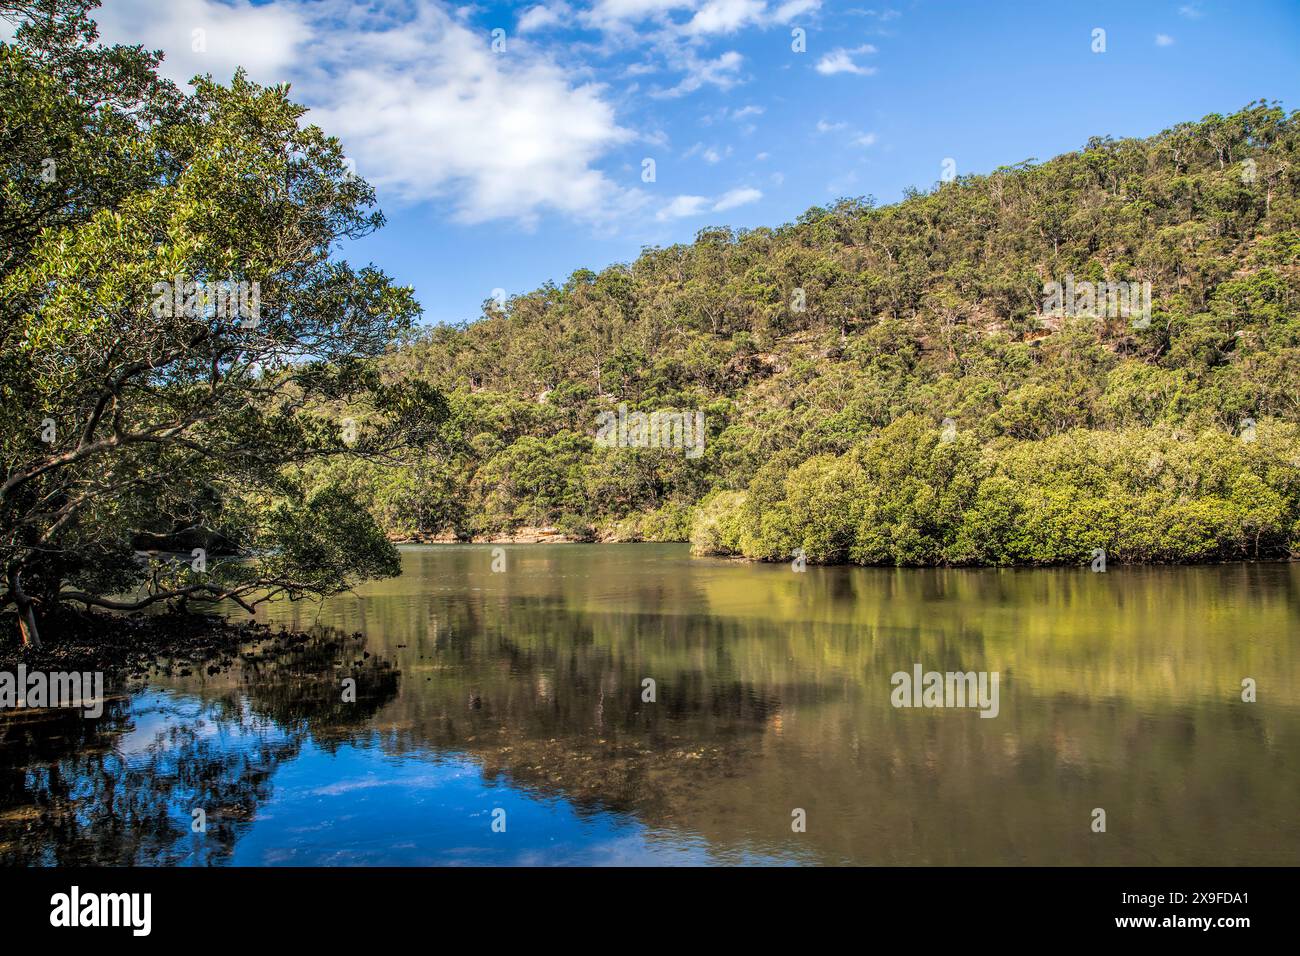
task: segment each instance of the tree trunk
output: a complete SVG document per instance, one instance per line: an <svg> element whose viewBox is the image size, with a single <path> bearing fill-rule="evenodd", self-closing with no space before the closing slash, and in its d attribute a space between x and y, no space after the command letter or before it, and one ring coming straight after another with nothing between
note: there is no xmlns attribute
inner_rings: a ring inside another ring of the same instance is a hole
<svg viewBox="0 0 1300 956"><path fill-rule="evenodd" d="M42 646L31 600L22 588L18 572L10 570L9 581L10 591L17 608L20 635L22 646L39 648Z"/></svg>
<svg viewBox="0 0 1300 956"><path fill-rule="evenodd" d="M38 649L42 646L31 602L28 600L18 605L20 635L24 646L30 646Z"/></svg>

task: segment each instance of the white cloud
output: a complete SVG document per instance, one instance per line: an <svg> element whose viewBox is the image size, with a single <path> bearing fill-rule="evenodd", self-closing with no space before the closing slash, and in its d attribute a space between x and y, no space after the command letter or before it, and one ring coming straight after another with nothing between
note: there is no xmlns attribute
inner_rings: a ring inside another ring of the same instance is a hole
<svg viewBox="0 0 1300 956"><path fill-rule="evenodd" d="M1162 33L1155 36L1155 45L1162 47L1172 46L1175 42L1174 37Z"/></svg>
<svg viewBox="0 0 1300 956"><path fill-rule="evenodd" d="M873 75L876 71L876 67L862 66L855 62L854 57L863 54L871 54L876 52L876 48L869 44L852 49L836 49L823 56L816 65L817 72L826 75L833 75L841 73L847 73L865 76Z"/></svg>
<svg viewBox="0 0 1300 956"><path fill-rule="evenodd" d="M696 195L679 195L657 213L656 218L660 221L664 221L701 215L707 212L723 212L761 200L763 194L760 190L750 187L743 187L731 190L713 199Z"/></svg>
<svg viewBox="0 0 1300 956"><path fill-rule="evenodd" d="M756 25L766 27L775 24L786 24L796 17L817 11L820 7L822 0L787 0L771 9L765 0L704 0L691 19L680 28L687 36L701 36L733 33L748 26Z"/></svg>
<svg viewBox="0 0 1300 956"><path fill-rule="evenodd" d="M600 44L581 44L586 51L603 56L620 50L647 49L655 59L662 59L666 71L679 75L678 83L650 90L649 96L660 98L680 97L710 86L726 91L741 81L740 70L744 58L735 49L710 56L706 45L716 37L736 34L748 28L766 29L790 22L794 17L813 14L820 9L822 0L612 0L594 0L588 8L572 14L577 25L603 33ZM653 67L628 68L627 77L653 71Z"/></svg>
<svg viewBox="0 0 1300 956"><path fill-rule="evenodd" d="M336 61L343 69L320 89L326 102L319 111L323 126L341 136L363 175L409 199L453 196L459 217L470 222L498 218L532 219L540 209L550 208L581 218L600 218L605 206L617 199L615 188L593 164L614 146L633 137L620 127L600 85L573 82L558 66L516 48L507 56L494 55L482 36L433 11L416 23L399 27L403 40L388 31L378 35L354 34L337 38ZM418 38L408 49L404 37Z"/></svg>
<svg viewBox="0 0 1300 956"><path fill-rule="evenodd" d="M1179 7L1178 13L1185 18L1190 19L1199 19L1204 15L1203 11L1195 4L1187 4Z"/></svg>
<svg viewBox="0 0 1300 956"><path fill-rule="evenodd" d="M707 208L709 201L706 197L690 195L678 195L655 216L658 220L663 221L694 216L703 213Z"/></svg>
<svg viewBox="0 0 1300 956"><path fill-rule="evenodd" d="M591 9L580 15L584 24L595 29L618 32L647 19L663 19L667 14L684 9L693 9L698 0L597 0Z"/></svg>
<svg viewBox="0 0 1300 956"><path fill-rule="evenodd" d="M746 187L731 190L720 196L711 209L716 212L724 211L755 202L762 198L762 193L758 189Z"/></svg>
<svg viewBox="0 0 1300 956"><path fill-rule="evenodd" d="M451 216L466 223L509 218L529 225L547 211L594 222L610 222L649 203L645 191L616 182L603 171L617 146L638 141L667 146L666 136L641 135L622 126L617 115L632 93L624 79L660 71L662 83L647 90L651 98L678 98L706 88L725 92L749 79L745 57L737 50L709 44L709 40L752 28L765 29L818 13L822 0L526 0L506 38L506 54L494 54L481 8L445 0L273 0L113 0L95 13L105 41L136 43L166 51L165 74L182 82L198 72L226 81L241 64L258 83L292 82L294 98L312 108L307 118L340 139L359 172L379 188L385 201L446 202ZM836 51L817 65L820 72L875 72L852 59L873 47ZM762 106L742 105L716 114L736 122L739 136L751 134ZM550 30L601 30L603 43L552 44ZM700 200L700 212L753 201L743 189ZM679 197L661 216L691 215L695 197ZM733 149L716 145L699 152L705 163L720 163ZM629 47L645 51L632 65L606 57ZM620 76L618 93L593 80L596 75ZM193 50L194 29L205 30L206 51Z"/></svg>
<svg viewBox="0 0 1300 956"><path fill-rule="evenodd" d="M679 32L688 36L701 36L730 33L751 25L767 26L787 23L795 17L818 11L822 0L787 0L772 6L765 0L597 0L590 9L579 15L586 26L608 32L626 34L633 27L648 21L659 23L670 33ZM689 15L685 20L679 19L684 13Z"/></svg>
<svg viewBox="0 0 1300 956"><path fill-rule="evenodd" d="M572 18L572 11L564 1L550 4L539 4L529 8L520 16L517 27L521 34L539 31L564 24L566 20Z"/></svg>
<svg viewBox="0 0 1300 956"><path fill-rule="evenodd" d="M116 0L100 11L106 40L137 42L166 50L173 75L200 68L227 77L237 63L249 66L252 77L263 82L293 81L294 96L313 108L306 118L340 139L359 173L393 198L410 201L445 199L461 222L512 219L528 224L548 210L589 221L607 220L645 202L640 193L617 186L596 166L612 148L636 137L618 124L604 87L577 73L568 73L521 38L508 37L506 55L493 53L487 33L468 27L445 7L431 2L372 9L343 0L284 0L276 5L254 7L245 0L174 0L164 7L150 0ZM191 52L189 29L206 23L207 54Z"/></svg>
<svg viewBox="0 0 1300 956"><path fill-rule="evenodd" d="M779 23L787 23L794 18L820 9L820 0L788 0L776 8L772 15L772 19Z"/></svg>
<svg viewBox="0 0 1300 956"><path fill-rule="evenodd" d="M733 152L732 147L728 146L722 150L712 146L707 147L702 143L697 143L683 153L683 158L689 158L697 155L710 164L716 164Z"/></svg>
<svg viewBox="0 0 1300 956"><path fill-rule="evenodd" d="M280 82L299 57L312 34L307 13L296 4L256 6L245 0L220 3L209 0L171 0L163 5L142 0L114 0L91 14L100 27L101 40L106 43L142 44L148 49L163 49L167 54L159 72L183 86L196 74L210 73L219 81L228 82L239 65L245 67L253 80L266 84Z"/></svg>
<svg viewBox="0 0 1300 956"><path fill-rule="evenodd" d="M748 25L761 22L766 12L766 3L762 0L707 0L684 27L684 31L690 35L723 34L732 33Z"/></svg>
<svg viewBox="0 0 1300 956"><path fill-rule="evenodd" d="M695 0L597 0L591 12L595 15L612 19L621 19L638 20L654 15L694 5Z"/></svg>
<svg viewBox="0 0 1300 956"><path fill-rule="evenodd" d="M865 132L851 131L848 122L830 122L824 119L818 121L816 125L817 134L826 134L850 130L852 137L850 141L854 146L869 147L876 143L877 137L874 132Z"/></svg>
<svg viewBox="0 0 1300 956"><path fill-rule="evenodd" d="M732 50L723 53L713 59L699 59L692 50L687 52L681 63L687 74L676 86L666 90L656 91L651 95L664 98L678 97L694 91L706 85L712 85L726 91L739 82L739 72L743 62L743 57L739 52Z"/></svg>

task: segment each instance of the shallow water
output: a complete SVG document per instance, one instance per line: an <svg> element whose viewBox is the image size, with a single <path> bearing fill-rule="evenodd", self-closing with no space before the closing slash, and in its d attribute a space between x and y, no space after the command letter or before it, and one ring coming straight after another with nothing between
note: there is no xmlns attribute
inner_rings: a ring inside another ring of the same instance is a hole
<svg viewBox="0 0 1300 956"><path fill-rule="evenodd" d="M266 642L219 674L174 672L125 689L96 722L71 711L0 713L0 863L351 864L1298 864L1300 851L1300 565L1266 565L1108 570L924 570L808 568L693 559L677 545L504 546L505 571L494 573L492 546L437 546L403 549L404 575L323 604L275 605L262 618L319 634L309 643ZM998 716L986 720L973 708L893 708L891 674L926 670L999 673ZM1245 677L1257 681L1258 701L1240 700ZM206 833L190 832L193 809L204 809ZM343 679L356 680L357 702L342 701ZM1106 810L1106 833L1093 832L1094 809ZM643 702L644 679L654 679L655 702ZM805 833L791 828L796 809L806 817Z"/></svg>

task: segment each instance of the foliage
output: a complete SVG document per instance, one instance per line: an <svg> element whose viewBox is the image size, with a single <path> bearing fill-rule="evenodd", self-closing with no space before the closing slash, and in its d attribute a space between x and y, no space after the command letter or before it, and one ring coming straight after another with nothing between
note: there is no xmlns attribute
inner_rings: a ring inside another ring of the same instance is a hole
<svg viewBox="0 0 1300 956"><path fill-rule="evenodd" d="M284 87L260 88L239 72L227 87L199 76L187 95L156 75L158 56L137 48L99 46L88 0L4 1L0 14L19 24L13 43L0 43L0 154L6 170L0 197L0 301L0 432L3 593L0 605L16 608L25 640L37 641L37 617L62 602L109 608L137 608L160 602L233 599L247 606L272 597L335 593L362 577L397 573L396 553L380 527L342 486L310 485L302 468L320 461L358 457L378 463L395 447L422 447L434 439L446 403L428 383L385 380L377 361L419 313L411 294L371 267L356 269L330 255L338 239L363 235L383 224L370 186L347 173L338 142L308 123ZM139 551L186 550L196 546L243 560L139 559ZM241 285L257 299L230 310L214 300Z"/></svg>
<svg viewBox="0 0 1300 956"><path fill-rule="evenodd" d="M1286 557L1296 553L1300 345L1300 116L1262 102L1142 139L1093 138L1078 152L962 178L888 207L848 198L774 229L704 229L693 244L646 249L638 259L518 296L469 325L431 328L384 360L389 374L430 383L448 394L455 413L457 492L429 485L423 532L503 533L524 524L568 522L612 538L679 540L681 526L646 516L695 509L691 539L699 550L785 561L799 547L814 561L878 564L1078 563L1103 546L1114 561L1180 561ZM597 415L624 403L632 410L698 408L706 413L708 436L704 456L688 460L680 450L603 448L591 443ZM1066 279L1151 284L1151 319L1052 315L1044 306L1044 285ZM408 469L372 470L378 486L408 487ZM442 502L448 497L464 508L453 522Z"/></svg>

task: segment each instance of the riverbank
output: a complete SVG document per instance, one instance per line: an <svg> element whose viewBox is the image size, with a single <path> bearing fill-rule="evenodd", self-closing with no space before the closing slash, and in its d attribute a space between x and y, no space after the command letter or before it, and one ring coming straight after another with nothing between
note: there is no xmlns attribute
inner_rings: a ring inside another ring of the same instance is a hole
<svg viewBox="0 0 1300 956"><path fill-rule="evenodd" d="M489 544L620 543L634 543L634 539L622 537L610 530L594 530L586 534L575 534L550 526L531 526L520 528L508 533L462 537L451 534L400 536L389 536L393 544Z"/></svg>
<svg viewBox="0 0 1300 956"><path fill-rule="evenodd" d="M1234 556L1216 560L1211 559L1147 561L1119 560L1108 554L1103 564L1094 552L1072 561L1054 561L1005 563L975 562L894 563L890 562L864 564L849 560L817 560L805 554L803 567L998 570L1034 570L1080 567L1101 570L1107 565L1116 568L1220 566L1238 564L1291 564L1300 562L1300 553L1268 558ZM612 531L597 531L586 537L568 534L553 528L520 528L515 533L487 536L456 537L452 535L394 536L389 538L396 545L636 544L655 545L689 543L684 541L624 536ZM751 556L726 550L699 550L692 548L691 557L755 564L791 564L798 558L794 554L778 557Z"/></svg>
<svg viewBox="0 0 1300 956"><path fill-rule="evenodd" d="M182 676L200 668L215 674L230 666L243 645L264 640L299 641L305 636L284 630L271 631L270 626L251 621L234 622L215 615L180 613L133 616L65 611L42 622L45 639L41 648L24 648L12 642L0 648L0 670L12 670L22 663L29 669L56 671L102 671L120 677L141 677L158 670L179 672ZM0 620L0 633L13 634L17 631L11 620Z"/></svg>

